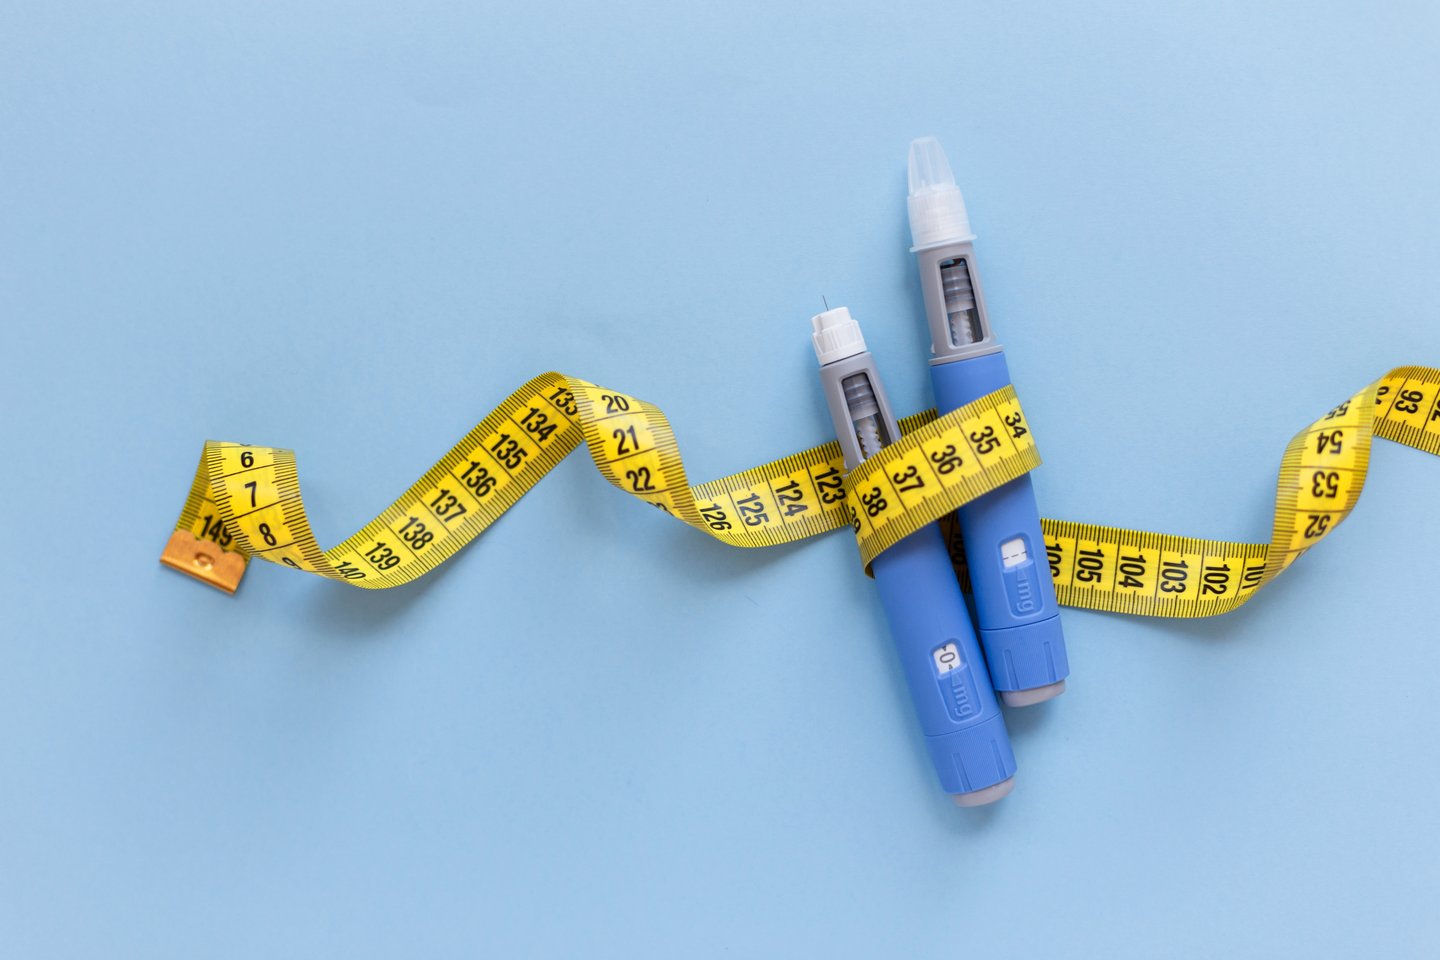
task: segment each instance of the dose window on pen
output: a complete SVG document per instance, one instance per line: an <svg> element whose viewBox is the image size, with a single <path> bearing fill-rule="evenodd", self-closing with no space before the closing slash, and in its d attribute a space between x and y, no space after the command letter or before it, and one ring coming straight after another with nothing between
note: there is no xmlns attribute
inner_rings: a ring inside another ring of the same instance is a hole
<svg viewBox="0 0 1440 960"><path fill-rule="evenodd" d="M957 347L979 342L985 336L980 319L970 272L966 260L958 258L943 261L939 264L945 308L948 320L951 345Z"/></svg>
<svg viewBox="0 0 1440 960"><path fill-rule="evenodd" d="M951 641L933 650L932 655L939 675L943 676L960 667L962 662L957 644Z"/></svg>
<svg viewBox="0 0 1440 960"><path fill-rule="evenodd" d="M1001 544L1000 550L1003 568L1009 569L1024 563L1028 558L1028 553L1024 539L1017 537Z"/></svg>

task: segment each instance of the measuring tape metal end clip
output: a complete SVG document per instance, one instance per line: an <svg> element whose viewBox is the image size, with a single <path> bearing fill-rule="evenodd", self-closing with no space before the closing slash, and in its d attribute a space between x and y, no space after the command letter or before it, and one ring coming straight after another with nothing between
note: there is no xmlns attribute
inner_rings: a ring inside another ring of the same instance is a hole
<svg viewBox="0 0 1440 960"><path fill-rule="evenodd" d="M235 593L248 566L248 558L237 552L220 549L213 540L199 538L191 531L178 529L173 532L160 557L162 564L230 594Z"/></svg>

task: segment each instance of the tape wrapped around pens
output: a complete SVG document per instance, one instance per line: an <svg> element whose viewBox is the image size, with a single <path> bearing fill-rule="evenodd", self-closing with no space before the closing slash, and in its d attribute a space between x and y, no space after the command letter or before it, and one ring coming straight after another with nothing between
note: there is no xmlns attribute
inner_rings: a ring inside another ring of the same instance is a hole
<svg viewBox="0 0 1440 960"><path fill-rule="evenodd" d="M814 317L812 335L838 440L706 483L690 485L669 422L660 409L633 396L560 373L542 373L511 394L385 510L336 547L323 549L315 539L305 511L294 454L285 448L208 441L162 563L233 594L254 558L368 589L396 587L423 576L480 535L583 441L598 471L613 485L703 533L733 546L755 548L793 542L847 526L854 530L863 564L873 572L940 781L963 804L987 802L1008 792L1015 766L996 698L1013 707L1044 701L1063 690L1068 668L1058 606L1167 617L1203 617L1225 613L1243 604L1345 520L1363 489L1373 435L1440 454L1440 370L1419 366L1395 368L1294 435L1281 459L1269 542L1212 540L1039 518L1028 474L1040 463L1034 432L1020 405L987 314L965 205L937 143L927 139L911 145L911 224L934 355L930 368L938 409L896 421L856 323L842 307ZM972 596L973 621L961 594L962 583Z"/></svg>

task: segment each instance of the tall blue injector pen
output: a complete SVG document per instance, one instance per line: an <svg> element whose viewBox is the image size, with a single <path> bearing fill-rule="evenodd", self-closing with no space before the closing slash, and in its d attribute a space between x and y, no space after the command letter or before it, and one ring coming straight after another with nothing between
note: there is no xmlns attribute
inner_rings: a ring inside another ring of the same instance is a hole
<svg viewBox="0 0 1440 960"><path fill-rule="evenodd" d="M1009 706L1022 706L1045 701L1063 692L1069 666L1031 480L1025 475L960 508L958 513L978 625L994 689ZM932 344L931 373L937 408L942 415L1011 383L1002 347L994 336L982 294L967 211L943 150L933 136L912 141L909 157L909 217Z"/></svg>

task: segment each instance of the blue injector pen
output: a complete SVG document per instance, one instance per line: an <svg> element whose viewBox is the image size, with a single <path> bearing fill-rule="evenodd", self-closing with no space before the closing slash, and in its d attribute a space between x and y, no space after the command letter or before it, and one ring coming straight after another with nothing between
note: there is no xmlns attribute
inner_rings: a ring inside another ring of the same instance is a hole
<svg viewBox="0 0 1440 960"><path fill-rule="evenodd" d="M1069 666L1031 480L1027 474L960 508L958 513L979 629L993 686L1007 705L1021 706L1042 702L1063 693ZM931 377L938 411L942 415L1011 383L1005 358L991 328L975 264L972 234L964 202L943 151L935 137L913 140L909 154L909 218L932 343Z"/></svg>
<svg viewBox="0 0 1440 960"><path fill-rule="evenodd" d="M959 806L976 806L996 801L1011 792L1016 765L1008 734L947 549L937 525L931 524L896 543L873 560L872 569L907 683L940 784ZM848 470L901 436L858 324L841 306L812 317L813 344L821 366L821 381Z"/></svg>

